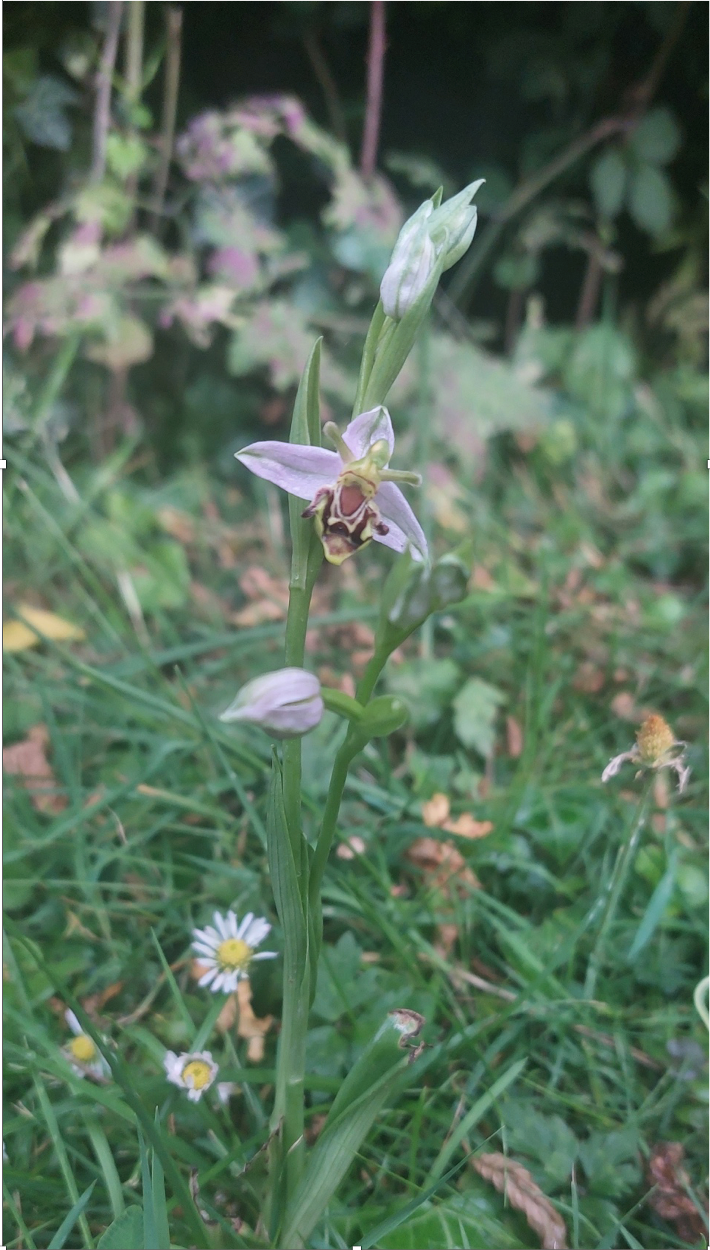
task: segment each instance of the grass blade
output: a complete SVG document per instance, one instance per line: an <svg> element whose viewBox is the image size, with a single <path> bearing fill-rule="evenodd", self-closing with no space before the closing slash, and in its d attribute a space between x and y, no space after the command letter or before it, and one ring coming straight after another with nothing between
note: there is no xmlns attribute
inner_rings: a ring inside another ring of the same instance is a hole
<svg viewBox="0 0 710 1250"><path fill-rule="evenodd" d="M96 1183L94 1180L78 1199L64 1220L49 1244L48 1250L62 1250L66 1240L73 1228L77 1220L82 1214L88 1203Z"/></svg>

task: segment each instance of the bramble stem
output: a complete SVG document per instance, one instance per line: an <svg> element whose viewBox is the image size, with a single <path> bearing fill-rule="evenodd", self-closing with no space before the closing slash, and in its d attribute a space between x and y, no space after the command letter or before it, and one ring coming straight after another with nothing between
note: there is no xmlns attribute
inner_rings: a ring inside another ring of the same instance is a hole
<svg viewBox="0 0 710 1250"><path fill-rule="evenodd" d="M607 888L607 899L598 935L588 963L585 985L585 997L589 999L594 997L598 975L602 964L606 941L638 849L640 840L645 824L655 773L649 772L641 793L629 830L628 837L619 849L610 882Z"/></svg>

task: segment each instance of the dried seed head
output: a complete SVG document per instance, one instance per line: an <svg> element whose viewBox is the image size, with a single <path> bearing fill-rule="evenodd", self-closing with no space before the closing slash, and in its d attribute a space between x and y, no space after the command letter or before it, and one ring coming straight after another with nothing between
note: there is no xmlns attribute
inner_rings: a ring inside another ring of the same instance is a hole
<svg viewBox="0 0 710 1250"><path fill-rule="evenodd" d="M648 765L657 764L676 744L674 734L664 718L657 714L651 713L646 717L637 733L637 743L641 762Z"/></svg>

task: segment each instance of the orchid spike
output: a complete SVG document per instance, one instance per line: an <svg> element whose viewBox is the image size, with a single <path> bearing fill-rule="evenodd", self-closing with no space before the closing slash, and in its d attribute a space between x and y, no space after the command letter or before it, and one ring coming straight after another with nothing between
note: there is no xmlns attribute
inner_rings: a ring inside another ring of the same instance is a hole
<svg viewBox="0 0 710 1250"><path fill-rule="evenodd" d="M275 484L309 504L301 515L313 518L328 562L338 565L373 540L401 553L409 546L414 560L425 560L428 554L425 536L407 501L396 483L420 484L419 474L390 470L388 466L394 449L394 433L387 408L380 406L353 418L342 435L331 422L323 428L338 450L273 441L256 442L236 453L236 458L256 475Z"/></svg>

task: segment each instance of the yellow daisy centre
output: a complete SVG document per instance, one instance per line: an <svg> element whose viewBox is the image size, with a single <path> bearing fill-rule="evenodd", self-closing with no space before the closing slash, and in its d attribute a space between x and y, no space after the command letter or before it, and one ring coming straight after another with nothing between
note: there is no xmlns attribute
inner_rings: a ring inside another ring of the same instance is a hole
<svg viewBox="0 0 710 1250"><path fill-rule="evenodd" d="M252 948L240 938L231 938L224 941L217 947L216 956L221 967L231 970L244 970L249 964L252 954Z"/></svg>
<svg viewBox="0 0 710 1250"><path fill-rule="evenodd" d="M202 1060L193 1060L186 1064L182 1072L183 1081L195 1089L200 1090L209 1084L212 1076L212 1071L208 1063Z"/></svg>
<svg viewBox="0 0 710 1250"><path fill-rule="evenodd" d="M69 1050L73 1058L80 1062L85 1063L92 1061L96 1055L96 1048L93 1042L88 1036L82 1034L72 1039L68 1046Z"/></svg>

